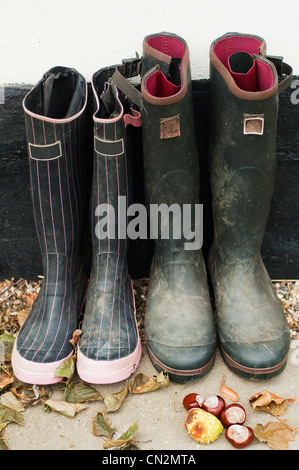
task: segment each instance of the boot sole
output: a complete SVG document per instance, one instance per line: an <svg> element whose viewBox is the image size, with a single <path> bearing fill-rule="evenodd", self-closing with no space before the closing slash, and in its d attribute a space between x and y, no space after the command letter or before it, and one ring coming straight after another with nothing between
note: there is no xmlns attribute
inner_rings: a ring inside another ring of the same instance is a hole
<svg viewBox="0 0 299 470"><path fill-rule="evenodd" d="M288 356L287 356L278 364L274 366L267 368L259 368L259 369L243 366L234 360L221 348L220 348L223 359L230 369L248 378L259 379L261 380L268 379L277 375L285 368L287 362Z"/></svg>
<svg viewBox="0 0 299 470"><path fill-rule="evenodd" d="M127 379L130 375L136 371L140 361L142 348L141 347L141 342L140 339L134 352L125 358L109 361L98 361L88 358L83 354L79 350L77 354L77 372L80 378L85 382L95 384L112 384Z"/></svg>
<svg viewBox="0 0 299 470"><path fill-rule="evenodd" d="M22 382L35 385L49 385L61 382L64 379L61 377L57 377L56 372L57 368L65 361L73 355L73 351L70 355L63 359L58 361L47 363L39 363L28 360L21 356L14 345L11 360L13 368L14 375Z"/></svg>
<svg viewBox="0 0 299 470"><path fill-rule="evenodd" d="M165 371L169 373L171 379L177 382L182 383L189 382L187 381L197 380L204 377L207 373L213 366L215 361L216 354L215 352L210 361L204 366L200 368L191 370L178 370L171 368L167 366L157 359L157 358L147 346L148 353L151 361L157 370L161 371Z"/></svg>

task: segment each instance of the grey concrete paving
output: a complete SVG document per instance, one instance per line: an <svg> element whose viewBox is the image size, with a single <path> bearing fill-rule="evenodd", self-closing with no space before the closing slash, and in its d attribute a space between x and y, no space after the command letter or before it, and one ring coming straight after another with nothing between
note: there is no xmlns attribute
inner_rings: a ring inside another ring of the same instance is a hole
<svg viewBox="0 0 299 470"><path fill-rule="evenodd" d="M109 414L112 424L120 434L136 421L138 421L138 430L135 435L141 450L188 450L192 451L205 450L235 450L226 439L223 432L215 442L208 445L198 444L187 433L184 425L186 416L186 411L182 404L184 396L192 392L196 392L205 397L218 394L223 374L226 378L226 384L239 393L239 403L243 405L247 412L246 425L253 427L258 423L265 424L270 421L275 421L274 417L264 412L254 411L247 400L254 394L265 389L278 395L288 398L297 397L299 388L299 342L293 341L289 360L286 368L280 376L263 382L245 380L236 375L226 367L219 353L217 355L215 366L205 378L200 381L182 385L173 383L166 389L160 389L151 393L136 395L130 395L126 400L119 411ZM9 424L5 430L4 436L8 445L11 450L101 450L103 442L101 438L92 435L92 420L96 413L105 409L105 405L100 401L89 403L87 409L71 419L55 412L45 413L41 405L29 407L24 413L25 423L23 427L16 424ZM288 420L292 426L299 426L299 395L297 400L289 407L287 413L283 418ZM142 358L138 371L150 376L156 373L144 348ZM96 386L103 396L111 392L118 392L123 388L124 383ZM259 442L255 437L248 450L270 450L267 444ZM299 450L299 429L294 440L289 443L289 450ZM63 399L63 393L59 390L59 386L55 384L52 399Z"/></svg>

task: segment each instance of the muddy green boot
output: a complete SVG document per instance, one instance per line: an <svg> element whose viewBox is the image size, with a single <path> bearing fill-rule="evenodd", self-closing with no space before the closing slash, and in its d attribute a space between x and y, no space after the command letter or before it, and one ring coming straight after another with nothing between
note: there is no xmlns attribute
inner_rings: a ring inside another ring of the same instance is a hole
<svg viewBox="0 0 299 470"><path fill-rule="evenodd" d="M261 37L231 33L213 41L210 51L210 144L210 170L212 193L215 237L209 256L209 270L212 281L217 311L218 335L223 358L230 368L246 377L262 379L271 377L282 371L286 364L290 341L289 326L261 257L260 251L270 206L273 189L276 158L276 133L278 109L278 95L291 82L291 68L279 58L265 58L266 45ZM287 75L279 82L278 75Z"/></svg>
<svg viewBox="0 0 299 470"><path fill-rule="evenodd" d="M189 237L183 225L186 221L184 210L189 208L193 219L190 233L198 233L200 219L198 214L194 215L199 206L199 179L198 156L194 126L189 51L185 40L173 34L161 33L145 37L143 44L141 91L142 95L143 147L145 194L147 206L149 211L156 207L178 210L169 221L167 212L162 215L155 238L155 251L151 266L145 318L145 330L147 346L151 360L157 369L169 371L171 379L182 382L203 377L213 364L216 344L216 335L207 282L206 269L199 243ZM169 237L164 237L163 232L170 221ZM174 219L179 213L183 217Z"/></svg>

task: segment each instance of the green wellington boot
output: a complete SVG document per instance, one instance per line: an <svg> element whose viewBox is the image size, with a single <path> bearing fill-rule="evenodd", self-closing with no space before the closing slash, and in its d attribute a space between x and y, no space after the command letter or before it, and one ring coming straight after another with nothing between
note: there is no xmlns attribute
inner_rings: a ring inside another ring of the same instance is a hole
<svg viewBox="0 0 299 470"><path fill-rule="evenodd" d="M169 209L173 203L179 208L182 216L184 207L190 207L194 218L195 208L199 201L199 178L198 155L194 125L190 67L188 46L183 38L167 33L160 33L145 37L143 44L141 91L142 95L143 147L145 194L148 209L157 205L166 204ZM168 220L162 216L157 232L154 255L151 266L147 299L145 321L146 342L151 360L157 369L168 371L172 379L181 382L203 377L213 364L215 355L216 335L204 260L199 246L189 246L182 219L176 223L173 215L173 228L170 224L169 238L163 239L163 231ZM197 215L191 231L196 232L195 222L200 223ZM176 238L175 231L180 228L181 237Z"/></svg>
<svg viewBox="0 0 299 470"><path fill-rule="evenodd" d="M230 368L246 377L260 379L270 378L282 371L286 364L290 341L288 324L261 257L260 251L272 197L276 157L276 135L279 93L290 84L292 73L291 67L284 63L280 57L265 57L266 45L263 39L257 36L229 33L214 41L210 50L210 144L210 170L213 204L214 228L214 240L209 256L209 269L216 302L218 335L223 358Z"/></svg>

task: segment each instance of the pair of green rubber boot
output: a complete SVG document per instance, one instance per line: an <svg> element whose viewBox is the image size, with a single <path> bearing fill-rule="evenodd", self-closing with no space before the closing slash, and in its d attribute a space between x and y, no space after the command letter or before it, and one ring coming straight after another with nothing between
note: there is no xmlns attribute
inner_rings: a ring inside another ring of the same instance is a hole
<svg viewBox="0 0 299 470"><path fill-rule="evenodd" d="M150 274L145 320L146 342L151 359L157 370L167 370L173 380L182 382L203 377L214 363L217 340L224 359L228 366L245 377L263 379L272 377L282 371L286 364L290 339L288 323L262 260L260 251L272 197L276 156L276 135L279 93L290 84L292 69L279 58L266 57L266 42L258 36L235 33L226 34L213 42L210 49L210 150L209 159L214 225L214 240L208 256L207 266L216 308L216 320L212 310L205 263L200 249L196 246L202 222L196 208L199 202L199 156L196 146L196 132L194 125L189 52L188 46L182 38L166 33L145 37L142 58L143 75L141 84L143 131L144 176L147 205L166 204L168 208L179 205L181 220L173 218L173 229L180 229L181 237L173 230L167 240L162 237L166 216L161 218ZM192 208L190 231L186 227L186 217L188 205ZM189 243L193 234L194 247Z"/></svg>

